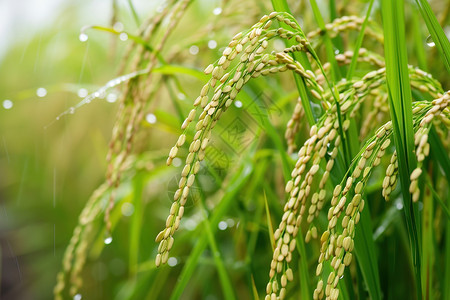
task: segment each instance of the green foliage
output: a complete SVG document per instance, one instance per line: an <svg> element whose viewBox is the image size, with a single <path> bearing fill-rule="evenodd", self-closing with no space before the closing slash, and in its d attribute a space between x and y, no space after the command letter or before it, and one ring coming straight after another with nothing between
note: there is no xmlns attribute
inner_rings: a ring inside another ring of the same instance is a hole
<svg viewBox="0 0 450 300"><path fill-rule="evenodd" d="M2 125L11 130L4 135L5 151L1 162L9 181L2 188L8 217L2 217L1 224L7 229L5 238L18 252L26 284L39 277L27 290L37 299L48 299L53 285L55 299L270 299L285 298L318 299L411 298L447 299L450 293L449 147L450 95L447 91L449 44L443 29L449 17L433 14L439 4L416 0L418 6L400 1L317 1L224 1L219 5L210 1L170 0L157 9L140 10L134 1L114 2L110 23L77 24L72 30L73 17L68 17L63 31L77 38L80 26L90 39L58 48L65 62L57 70L44 65L31 80L19 79L19 71L32 74L33 59L24 54L23 68L13 64L21 58L13 48L1 65L14 73L0 84L0 90L15 102L12 110L3 110ZM28 48L45 50L47 62L60 62L60 57L48 54L55 42L49 33L31 42ZM45 81L54 83L40 103L33 100L36 88ZM29 137L12 142L13 137L21 132L31 132ZM427 27L436 46L426 47ZM76 99L83 87L90 93Z"/></svg>

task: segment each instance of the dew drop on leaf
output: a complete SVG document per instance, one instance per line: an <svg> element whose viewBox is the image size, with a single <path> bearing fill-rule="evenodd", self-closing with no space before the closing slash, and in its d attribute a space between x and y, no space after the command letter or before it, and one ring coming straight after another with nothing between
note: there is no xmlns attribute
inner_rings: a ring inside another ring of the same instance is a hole
<svg viewBox="0 0 450 300"><path fill-rule="evenodd" d="M435 43L432 38L431 35L427 37L426 42L429 47L435 47Z"/></svg>

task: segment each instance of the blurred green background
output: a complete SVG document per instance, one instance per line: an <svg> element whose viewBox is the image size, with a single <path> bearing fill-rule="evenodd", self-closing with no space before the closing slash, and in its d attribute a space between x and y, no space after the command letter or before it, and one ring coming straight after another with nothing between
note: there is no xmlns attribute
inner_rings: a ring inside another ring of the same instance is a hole
<svg viewBox="0 0 450 300"><path fill-rule="evenodd" d="M0 110L2 145L0 160L1 180L1 221L2 282L1 291L2 299L51 299L57 271L61 268L62 255L77 221L78 215L92 191L102 182L104 175L106 150L115 111L114 105L102 100L94 102L88 107L79 110L75 115L54 122L57 115L82 99L78 95L81 88L81 96L87 90L91 92L114 74L115 66L123 46L118 42L115 55L108 51L110 39L108 35L93 33L87 42L81 43L78 38L81 27L87 24L107 24L111 14L110 2L104 1L1 1L0 6L2 17L1 34L2 38L0 70L1 75L0 92L2 106Z"/></svg>
<svg viewBox="0 0 450 300"><path fill-rule="evenodd" d="M3 41L0 46L0 122L1 134L0 165L1 175L0 183L1 299L50 299L65 249L77 223L80 212L94 190L104 181L106 169L106 154L117 107L116 103L111 103L116 97L98 99L57 120L57 116L80 102L87 93L92 93L117 75L117 70L124 50L129 41L122 41L119 37L106 32L87 30L88 41L80 41L80 29L85 25L117 26L132 34L138 30L128 1L78 1L45 0L41 1L0 1L0 35ZM198 1L190 7L184 25L178 27L168 46L182 48L180 61L199 70L219 56L219 48L226 44L231 36L251 24L259 13L258 9L249 15L244 4L239 4L233 12L236 23L205 36L204 31L211 30L214 17L220 12L221 1ZM94 262L89 262L83 273L88 299L109 299L116 297L123 284L128 278L128 229L115 230L113 244ZM145 202L158 202L156 208L146 206L149 226L143 226L140 239L144 249L151 252L142 254L141 261L153 259L157 245L152 241L163 223L170 204L170 182L175 180L180 168L164 168L163 173L150 181L143 198ZM148 145L144 145L151 155L156 150L159 164L164 164L163 158L176 139L176 134L163 125L147 123L143 125L152 128ZM180 103L187 112L201 85L201 81L179 76L192 87L179 92ZM141 21L156 13L161 1L136 1L131 1ZM134 206L122 208L123 225L128 226L128 215L133 214ZM108 95L121 93L118 87L109 91ZM167 136L167 130L171 133L171 137L160 142L161 138ZM249 19L242 22L238 19L245 15ZM193 29L198 27L205 29L197 32ZM191 222L192 230L198 224ZM230 218L229 224L236 223Z"/></svg>
<svg viewBox="0 0 450 300"><path fill-rule="evenodd" d="M131 1L141 21L156 13L162 2L138 0L96 1L31 0L7 1L0 2L0 127L0 191L1 299L50 299L63 256L82 209L92 193L105 179L106 155L117 108L114 100L120 89L111 89L103 99L98 99L57 120L58 116L115 77L126 46L129 42L107 32L87 30L88 40L80 42L80 29L85 25L122 26L126 32L136 33L137 24L129 5ZM136 167L124 176L113 217L115 226L112 243L103 249L103 235L99 235L82 276L84 280L83 293L86 299L151 299L163 295L176 284L181 268L199 235L196 229L203 217L194 197L205 197L193 193L180 231L176 236L171 266L155 271L153 262L157 247L154 238L164 225L181 162L174 167L165 167L165 157L180 132L177 111L168 99L174 98L185 117L204 82L186 75L178 75L182 88L177 87L170 77L148 109L138 143L135 147ZM251 184L239 190L229 212L220 223L217 237L223 258L231 272L234 286L240 299L251 299L252 279L259 291L263 290L268 276L271 248L264 210L266 191L274 219L279 221L284 197L280 161L273 143L262 135L254 112L246 113L237 105L217 129L219 136L237 119L246 124L251 143L229 150L219 137L210 149L226 156L223 160L214 160L218 178L230 180L227 175L245 171L238 170L246 160L256 164ZM194 2L168 42L167 49L179 49L173 63L201 70L220 56L221 50L236 33L249 27L264 14L272 11L270 1L203 1ZM278 101L269 103L265 118L269 117L280 136L295 104L295 85L289 74L275 77L259 79L250 85L248 92L255 98L264 99L257 91L261 90ZM184 299L222 299L211 252L206 251L184 294ZM310 9L305 11L305 1L290 1L293 12L305 25L305 32L316 29ZM220 184L207 173L199 179L205 194L217 203L221 197ZM427 49L430 72L445 84L449 82L441 64L433 59L434 49ZM138 237L138 252L133 253L131 223L137 213L143 218ZM347 1L342 1L343 13L361 15L366 1L356 1L357 5L346 7ZM448 1L432 1L435 9L445 14L449 7ZM375 207L375 214L386 207L380 195L375 195L380 207ZM407 259L400 257L398 264L402 269L407 263ZM255 153L256 144L269 150ZM411 54L410 63L417 64L417 58ZM315 257L311 256L310 267L314 269ZM401 294L408 288L404 285L397 290ZM307 250L310 254L318 249L311 246ZM422 27L421 35L427 35Z"/></svg>

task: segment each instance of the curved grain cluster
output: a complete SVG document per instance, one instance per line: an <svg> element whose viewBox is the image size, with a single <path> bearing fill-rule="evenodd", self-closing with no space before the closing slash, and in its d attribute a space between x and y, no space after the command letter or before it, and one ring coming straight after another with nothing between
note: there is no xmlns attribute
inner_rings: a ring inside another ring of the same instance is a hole
<svg viewBox="0 0 450 300"><path fill-rule="evenodd" d="M190 112L181 127L184 131L178 139L176 144L170 151L167 161L168 166L177 155L179 148L183 146L186 141L186 129L196 118L195 135L189 145L189 150L174 199L169 215L166 221L166 227L156 236L156 242L160 243L157 256L155 261L157 266L166 263L168 258L168 253L173 244L173 234L178 228L184 212L184 207L191 187L200 168L200 163L205 157L205 150L209 142L212 130L221 116L231 105L242 88L252 78L292 70L304 77L308 85L318 98L321 98L322 90L315 80L314 74L310 71L306 71L299 63L294 61L287 53L295 51L306 51L307 43L295 20L286 13L273 13L265 16L248 31L237 34L225 49L217 62L208 66L205 70L205 74L210 74L211 78L203 87L200 94L194 102L194 107ZM269 45L269 41L276 37L295 40L299 44L279 53L266 53ZM293 31L281 28L271 29L274 19L291 27ZM200 112L199 117L195 117Z"/></svg>
<svg viewBox="0 0 450 300"><path fill-rule="evenodd" d="M168 38L180 20L191 0L183 0L181 1L172 1L164 8L163 12L144 25L141 31L144 41L156 44L155 50L149 53L143 45L137 45L137 54L131 65L133 71L141 70L143 64L148 75L147 78L134 78L127 83L119 100L119 106L115 124L112 131L112 135L107 156L108 167L106 176L106 180L110 188L110 195L104 218L107 227L107 231L111 232L110 214L114 206L114 203L116 190L120 183L121 175L125 161L131 152L134 137L144 116L147 100L156 88L152 83L153 77L152 71L157 65L157 55L163 48ZM154 36L163 21L167 17L168 23L163 35L158 41L154 40ZM124 61L128 58L127 52Z"/></svg>
<svg viewBox="0 0 450 300"><path fill-rule="evenodd" d="M416 130L415 137L416 155L418 163L417 167L412 172L410 176L411 183L409 190L412 195L413 202L417 202L420 196L420 192L418 180L422 173L423 162L430 152L430 146L428 142L428 135L434 121L437 125L441 123L448 127L450 118L449 103L450 97L450 93L448 90L445 94L429 103L422 103L416 106L412 111L419 117L414 121L418 122L420 120Z"/></svg>
<svg viewBox="0 0 450 300"><path fill-rule="evenodd" d="M269 281L266 286L266 299L284 299L288 292L288 282L293 280L295 272L291 266L299 232L302 234L302 221L306 220L305 242L320 239L320 249L316 271L318 282L313 294L313 299L337 299L339 295L338 283L353 256L355 230L365 205L364 190L375 168L384 162L387 166L382 185L382 195L387 201L395 189L398 179L397 155L391 144L393 130L391 121L386 121L388 114L385 65L382 57L364 48L358 50L358 62L369 66L370 71L362 76L330 84L331 62L321 63L314 49L321 46L324 31L317 30L305 35L294 18L286 13L275 12L264 16L248 30L235 35L218 60L203 71L211 78L202 88L181 128L183 132L169 152L166 164L170 165L182 147L186 147L188 151L165 227L155 238L159 245L155 261L156 267L166 263L174 243L173 235L180 225L188 195L205 158L212 131L224 112L232 105L239 93L252 78L290 71L301 77L312 100L323 108L323 114L310 128L309 137L299 150L295 142L305 110L299 97L285 131L288 154L298 150L294 168L285 186L287 197L280 223L274 233L275 247L270 264ZM120 99L108 153L107 182L98 188L85 207L64 256L63 269L58 275L54 298L61 299L67 286L71 297L77 295L82 285L81 272L86 261L89 244L102 229L98 221L103 212L107 236L111 233L110 215L114 206L116 190L120 183L122 174L132 165L131 152L135 136L151 96L158 88L152 70L157 66L159 53L191 1L187 0L172 0L157 17L145 21L139 34L146 43L156 45L152 52L141 45L132 44L128 47L120 71L124 70L133 51L137 53L130 65L131 71L149 76L130 78ZM415 202L419 199L423 163L430 152L428 136L433 123L438 134L445 136L450 126L449 92L444 93L439 83L428 74L419 69L409 66L411 88L436 99L432 101L416 101L413 110L417 167L410 175L410 191ZM363 105L373 107L361 121L359 140L365 142L358 154L347 162L349 168L338 185L331 180L335 165L346 158L351 121L362 117ZM329 37L335 37L346 31L361 29L364 19L352 16L337 19L324 27ZM336 64L344 67L350 64L354 55L351 50L335 55ZM375 23L370 23L365 34L381 44L384 38ZM290 40L290 46L279 52L271 51L271 44L274 39ZM327 228L321 233L314 223L322 210L327 214ZM305 52L313 68L305 66L294 58L293 52ZM165 20L167 24L160 36L156 34ZM188 134L189 126L195 128L193 138Z"/></svg>
<svg viewBox="0 0 450 300"><path fill-rule="evenodd" d="M133 159L130 155L136 133L144 116L149 97L156 89L158 85L151 81L154 77L151 71L157 64L157 53L162 50L168 37L180 20L191 0L169 1L161 13L144 21L139 33L144 42L156 44L155 51L151 52L141 44L131 43L124 56L120 72L124 70L133 51L137 52L130 66L130 74L147 74L147 77L132 76L127 82L119 99L119 106L113 129L107 157L108 167L106 175L106 182L97 189L87 203L80 216L79 221L64 255L62 271L57 274L57 283L54 289L55 299L62 299L67 298L67 294L72 298L79 294L83 283L81 273L85 264L90 245L98 234L104 234L104 230L99 221L100 216L104 213L104 221L106 229L105 243L109 244L112 240L110 215L115 203L116 193L123 173L133 167ZM162 27L165 33L157 40L154 35ZM168 23L164 28L162 24L165 19Z"/></svg>
<svg viewBox="0 0 450 300"><path fill-rule="evenodd" d="M330 36L334 38L344 32L352 30L353 31L360 31L362 25L365 19L357 16L342 16L344 17L334 19L332 23L326 24L325 29ZM381 43L385 40L380 29L375 22L370 22L369 26L366 30L365 35L366 35ZM324 33L322 29L318 29L307 34L307 38L315 45L315 40L319 40Z"/></svg>
<svg viewBox="0 0 450 300"><path fill-rule="evenodd" d="M351 168L352 171L341 184L336 186L331 201L331 206L328 212L328 227L321 237L321 251L316 272L317 276L322 277L324 264L327 260L333 269L328 275L326 282L320 279L314 292L314 299L322 299L325 295L326 299L337 299L339 294L337 287L338 281L342 277L345 267L349 265L352 259L352 251L354 247L355 226L360 221L360 214L364 207L363 192L374 167L379 164L391 142L392 128L391 122L388 122L377 131L374 137L367 142L361 153L354 161ZM427 142L427 133L430 128L430 122L435 118L437 125L442 124L448 128L450 119L449 106L450 92L446 92L443 96L430 102L421 101L414 104L414 123L416 142L416 154L419 163L417 168L411 172L411 184L410 191L413 197L413 201L417 201L419 197L418 179L422 172L422 162L429 153L429 146ZM398 165L395 151L386 170L386 175L383 181L383 196L388 199L390 192L395 188Z"/></svg>
<svg viewBox="0 0 450 300"><path fill-rule="evenodd" d="M355 225L357 225L360 219L360 214L364 207L363 191L372 172L374 167L380 164L381 160L390 144L390 137L392 133L392 126L389 121L377 131L375 136L367 142L361 153L354 160L350 168L353 172L349 172L341 184L335 187L331 200L331 206L328 211L328 226L321 236L321 248L316 271L317 276L322 277L324 262L329 261L333 270L328 274L327 281L319 280L316 288L314 292L314 299L321 299L324 295L328 298L333 299L337 299L339 291L336 287L340 278L342 277L345 267L349 265L352 259L352 251L354 247Z"/></svg>
<svg viewBox="0 0 450 300"><path fill-rule="evenodd" d="M387 113L386 71L382 57L363 48L359 50L358 62L369 64L374 70L357 79L349 81L343 80L331 87L327 78L331 63L321 64L309 41L318 38L322 31L313 32L306 38L292 17L284 13L273 13L264 17L248 31L236 35L225 49L219 60L205 69L205 74L211 74L211 78L202 89L182 127L184 131L170 152L167 161L169 166L187 140L186 129L196 119L195 134L189 145L189 150L166 225L156 238L160 244L155 262L157 266L166 263L173 243L173 234L178 229L188 194L205 154L205 150L211 137L211 132L223 112L232 104L240 90L251 78L290 70L303 78L311 96L317 100L326 111L316 124L311 127L309 138L298 151L297 161L285 188L288 197L280 224L274 233L275 247L270 267L269 281L266 287L266 299L285 299L287 292L287 283L293 280L295 274L290 266L296 246L296 239L304 219L309 224L305 237L306 243L320 236L321 245L316 274L320 278L313 294L314 299L337 299L339 294L337 285L345 270L352 260L354 246L355 228L359 222L364 205L364 189L375 167L381 164L383 158L391 149L392 125L390 121L378 129L372 137L367 139L367 134L374 130L373 119L386 117ZM433 119L448 126L448 93L444 95L440 84L428 74L416 68L409 67L411 87L437 98L432 102L416 102L414 106L418 168L411 173L411 192L416 200L418 195L417 180L421 173L421 161L430 153L426 138ZM375 109L364 122L361 131L361 139L368 141L353 160L341 183L336 186L332 194L328 195L326 187L339 152L343 149L351 118L357 117L362 103L374 103ZM301 99L299 97L285 134L289 153L296 149L295 141L303 111ZM394 150L383 183L382 195L387 199L396 186L398 169L397 157ZM326 26L326 30L337 33L360 28L363 20L353 17L344 17ZM268 53L269 41L275 37L295 40L296 44L278 53ZM307 69L289 54L298 51L309 53L316 68L316 72ZM328 209L328 227L321 235L313 222L324 207ZM354 52L349 51L335 55L338 65L349 65ZM287 24L292 30L280 28L272 29L274 19ZM375 26L368 34L379 41L383 41ZM331 272L324 274L324 263L331 264Z"/></svg>

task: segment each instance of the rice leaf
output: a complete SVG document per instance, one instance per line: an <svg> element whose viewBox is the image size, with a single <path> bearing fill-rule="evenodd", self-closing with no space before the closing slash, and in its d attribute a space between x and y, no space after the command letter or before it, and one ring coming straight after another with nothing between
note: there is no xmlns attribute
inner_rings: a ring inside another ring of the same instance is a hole
<svg viewBox="0 0 450 300"><path fill-rule="evenodd" d="M357 39L353 52L354 53L349 67L348 70L346 78L347 80L351 80L355 71L357 62L359 55L359 50L361 47L364 37L365 33L365 29L367 25L372 9L374 1L375 0L371 0L367 9L366 15Z"/></svg>
<svg viewBox="0 0 450 300"><path fill-rule="evenodd" d="M429 188L423 191L424 194L423 199L422 224L422 281L423 295L425 299L434 299L433 286L433 269L435 258L435 247L433 223L433 217L434 207L432 199L432 194Z"/></svg>
<svg viewBox="0 0 450 300"><path fill-rule="evenodd" d="M297 249L300 257L299 262L299 273L300 291L301 299L308 299L311 297L310 286L310 279L309 281L310 275L308 269L308 261L306 255L305 243L302 235L298 235L296 241L297 239Z"/></svg>
<svg viewBox="0 0 450 300"><path fill-rule="evenodd" d="M267 223L269 235L270 240L272 247L273 251L275 248L274 232L273 228L270 211L265 191L264 193L264 200L266 213Z"/></svg>
<svg viewBox="0 0 450 300"><path fill-rule="evenodd" d="M217 270L221 284L224 297L226 300L236 299L234 292L233 286L230 278L225 268L225 265L223 261L222 256L218 248L213 231L215 227L213 228L208 218L208 214L204 202L205 200L202 194L201 209L204 217L203 221L204 225L203 227L206 232L206 234L208 241Z"/></svg>
<svg viewBox="0 0 450 300"><path fill-rule="evenodd" d="M139 239L141 235L143 212L142 194L143 188L143 175L138 173L133 181L134 185L133 202L135 210L132 217L130 229L129 255L129 264L130 274L133 274L137 272L138 263L139 257Z"/></svg>
<svg viewBox="0 0 450 300"><path fill-rule="evenodd" d="M323 37L325 42L327 58L331 65L332 72L333 78L333 82L339 81L341 77L340 69L335 58L334 47L328 34L325 27L325 23L322 16L318 6L316 0L310 0L310 4L312 8L314 16L319 27L324 33Z"/></svg>
<svg viewBox="0 0 450 300"><path fill-rule="evenodd" d="M355 242L355 252L361 272L367 287L371 299L382 299L382 294L379 274L377 257L375 251L375 245L372 230L372 223L369 208L368 206L362 211L359 225L356 229Z"/></svg>
<svg viewBox="0 0 450 300"><path fill-rule="evenodd" d="M394 134L394 142L397 152L399 168L399 174L403 196L403 203L409 235L415 273L417 295L418 299L422 297L421 285L420 256L420 244L418 231L418 211L417 204L412 203L411 196L409 192L410 178L411 171L415 168L414 147L414 135L412 119L412 100L407 61L407 57L405 33L404 1L397 1L383 0L381 3L383 24L385 39L386 81L388 93L388 99Z"/></svg>

